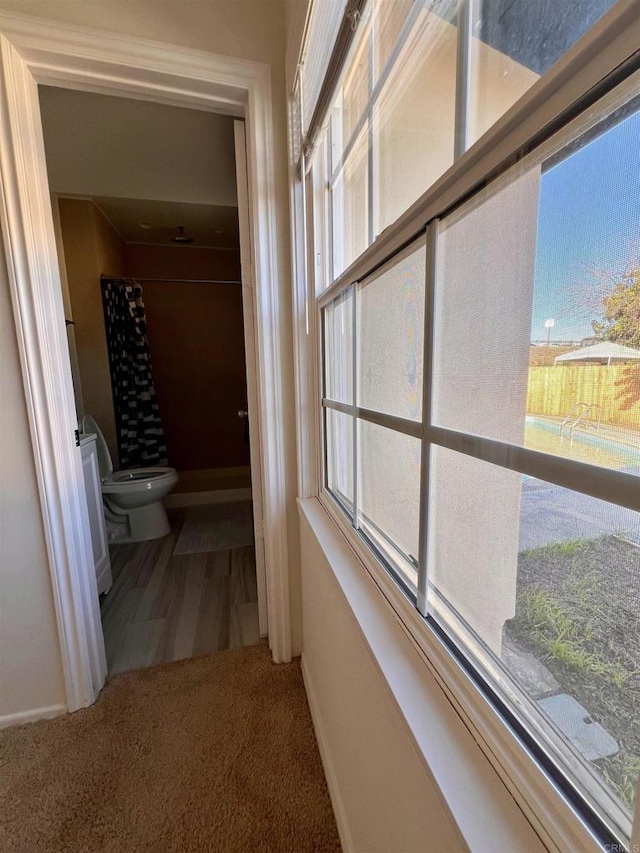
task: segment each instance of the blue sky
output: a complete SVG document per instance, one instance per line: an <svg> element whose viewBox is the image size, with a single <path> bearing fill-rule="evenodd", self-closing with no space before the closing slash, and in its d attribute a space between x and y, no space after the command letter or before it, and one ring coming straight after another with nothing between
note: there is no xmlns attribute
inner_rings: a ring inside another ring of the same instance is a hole
<svg viewBox="0 0 640 853"><path fill-rule="evenodd" d="M594 272L598 270L623 270L628 263L633 246L640 247L640 113L635 113L542 175L540 190L532 332L532 340L546 339L545 319L553 318L552 339L579 339L592 335L590 320L598 318L600 311L585 306L580 293L597 293L599 286Z"/></svg>

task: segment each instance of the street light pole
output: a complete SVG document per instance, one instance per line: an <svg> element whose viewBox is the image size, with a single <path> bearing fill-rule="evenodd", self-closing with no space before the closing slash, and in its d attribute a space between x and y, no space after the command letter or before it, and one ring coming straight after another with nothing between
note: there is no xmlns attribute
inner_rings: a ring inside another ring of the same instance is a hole
<svg viewBox="0 0 640 853"><path fill-rule="evenodd" d="M551 330L555 324L555 319L547 319L544 324L547 331L547 346L550 346Z"/></svg>

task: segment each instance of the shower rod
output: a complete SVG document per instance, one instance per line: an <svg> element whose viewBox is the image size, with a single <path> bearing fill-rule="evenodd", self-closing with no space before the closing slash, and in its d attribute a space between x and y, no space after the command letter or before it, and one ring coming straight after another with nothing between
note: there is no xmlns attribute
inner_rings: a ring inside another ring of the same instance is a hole
<svg viewBox="0 0 640 853"><path fill-rule="evenodd" d="M134 276L132 277L135 281L142 282L173 283L211 284L228 284L239 285L243 283L239 280L230 280L192 279L188 279L170 278L166 279L152 278L142 278Z"/></svg>
<svg viewBox="0 0 640 853"><path fill-rule="evenodd" d="M240 285L243 283L239 280L223 280L203 279L167 278L128 276L112 276L102 275L101 278L130 279L136 282L176 283L209 284L225 284Z"/></svg>

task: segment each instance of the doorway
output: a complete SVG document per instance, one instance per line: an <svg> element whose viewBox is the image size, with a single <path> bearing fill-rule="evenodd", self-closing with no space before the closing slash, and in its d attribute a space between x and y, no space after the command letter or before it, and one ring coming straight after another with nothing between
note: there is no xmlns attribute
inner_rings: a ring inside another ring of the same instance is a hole
<svg viewBox="0 0 640 853"><path fill-rule="evenodd" d="M99 623L81 461L74 439L75 414L59 282L37 95L37 84L63 86L218 111L247 118L248 125L250 234L254 252L248 267L256 314L256 350L261 379L258 387L260 439L263 463L265 557L270 648L275 662L291 659L286 540L286 504L283 445L285 424L281 382L283 355L280 332L274 172L271 157L271 98L268 67L154 43L111 37L107 43L100 32L7 18L3 20L0 51L3 68L0 104L3 156L0 167L3 188L2 221L9 280L22 364L59 635L68 710L93 703L105 678L104 651Z"/></svg>
<svg viewBox="0 0 640 853"><path fill-rule="evenodd" d="M253 534L262 524L260 445L251 446L249 410L255 418L256 365L244 334L254 337L250 288L242 288L238 178L245 180L243 123L230 117L91 93L40 86L39 93L81 449L83 458L107 665L111 673L257 643L267 635L263 540ZM148 525L143 511L122 509L130 499L155 501L154 489L170 476L172 490L162 498L164 526Z"/></svg>

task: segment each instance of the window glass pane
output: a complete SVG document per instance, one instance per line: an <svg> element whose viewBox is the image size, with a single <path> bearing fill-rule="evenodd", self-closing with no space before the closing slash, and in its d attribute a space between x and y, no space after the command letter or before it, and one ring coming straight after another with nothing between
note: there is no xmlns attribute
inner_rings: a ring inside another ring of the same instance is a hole
<svg viewBox="0 0 640 853"><path fill-rule="evenodd" d="M325 307L323 312L324 330L324 350L325 382L324 396L335 401L353 404L353 290L349 289Z"/></svg>
<svg viewBox="0 0 640 853"><path fill-rule="evenodd" d="M487 665L485 670L539 732L546 732L567 770L580 759L573 778L585 793L628 834L635 786L640 774L640 596L640 514L440 447L433 447L431 459L429 529L429 606L432 613ZM510 679L494 664L499 661Z"/></svg>
<svg viewBox="0 0 640 853"><path fill-rule="evenodd" d="M357 258L369 244L369 196L368 163L369 135L367 126L351 150L343 167L336 178L332 188L332 229L333 251L333 273L336 277Z"/></svg>
<svg viewBox="0 0 640 853"><path fill-rule="evenodd" d="M426 251L424 238L381 271L359 285L358 300L358 402L361 407L420 421L422 412L423 354Z"/></svg>
<svg viewBox="0 0 640 853"><path fill-rule="evenodd" d="M492 125L548 70L615 4L617 0L573 0L534 2L521 0L476 0L473 27L471 88L470 143L474 142Z"/></svg>
<svg viewBox="0 0 640 853"><path fill-rule="evenodd" d="M326 486L352 518L353 510L353 423L352 416L327 408L324 410L326 430Z"/></svg>
<svg viewBox="0 0 640 853"><path fill-rule="evenodd" d="M633 101L536 166L510 173L497 189L490 189L442 225L436 300L434 420L439 425L606 467L640 474L640 260L637 225L640 216L640 117Z"/></svg>
<svg viewBox="0 0 640 853"><path fill-rule="evenodd" d="M349 144L364 113L371 91L371 30L369 16L361 25L361 34L353 50L352 57L348 63L344 78L338 90L331 114L331 165L332 171L337 168L346 148Z"/></svg>
<svg viewBox="0 0 640 853"><path fill-rule="evenodd" d="M391 55L414 0L394 0L390 2L386 0L375 0L373 16L373 66L374 80L377 81Z"/></svg>
<svg viewBox="0 0 640 853"><path fill-rule="evenodd" d="M374 424L360 420L358 424L359 430L359 526L386 560L414 590L417 583L417 571L419 524L419 485L421 458L421 444L419 440Z"/></svg>
<svg viewBox="0 0 640 853"><path fill-rule="evenodd" d="M423 6L374 108L374 173L376 224L375 231L379 233L402 213L443 174L453 162L454 147L456 48L457 42L456 14L457 3L452 0L438 0Z"/></svg>

